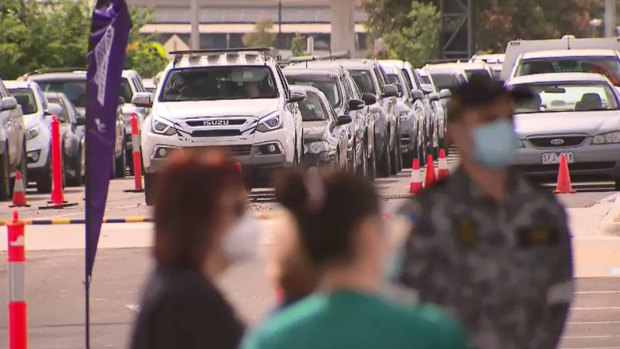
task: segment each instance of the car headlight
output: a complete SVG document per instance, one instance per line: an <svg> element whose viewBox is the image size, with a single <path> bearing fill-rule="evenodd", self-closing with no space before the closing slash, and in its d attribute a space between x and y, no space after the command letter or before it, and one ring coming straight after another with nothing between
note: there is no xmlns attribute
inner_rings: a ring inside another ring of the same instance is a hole
<svg viewBox="0 0 620 349"><path fill-rule="evenodd" d="M266 132L278 129L282 127L282 120L280 117L279 113L276 112L268 115L259 120L259 123L257 127L257 130L261 132Z"/></svg>
<svg viewBox="0 0 620 349"><path fill-rule="evenodd" d="M36 126L31 128L26 131L26 139L29 140L30 140L38 136L39 134L38 125Z"/></svg>
<svg viewBox="0 0 620 349"><path fill-rule="evenodd" d="M157 134L166 135L170 136L176 134L178 130L176 130L171 122L162 118L156 117L154 117L152 123L152 131Z"/></svg>
<svg viewBox="0 0 620 349"><path fill-rule="evenodd" d="M317 141L319 142L314 142L306 144L304 147L307 153L318 154L324 152L329 151L329 146L327 142L323 141Z"/></svg>
<svg viewBox="0 0 620 349"><path fill-rule="evenodd" d="M401 120L405 120L410 119L413 115L414 114L410 111L404 111L399 114Z"/></svg>
<svg viewBox="0 0 620 349"><path fill-rule="evenodd" d="M593 139L592 143L597 145L604 144L609 144L620 143L620 131L612 131L614 132L609 132L600 134L595 136Z"/></svg>

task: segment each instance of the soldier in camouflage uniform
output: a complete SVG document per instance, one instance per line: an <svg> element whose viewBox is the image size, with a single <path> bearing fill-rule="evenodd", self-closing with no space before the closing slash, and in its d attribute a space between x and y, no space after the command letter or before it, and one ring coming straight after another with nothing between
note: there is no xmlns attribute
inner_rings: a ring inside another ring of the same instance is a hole
<svg viewBox="0 0 620 349"><path fill-rule="evenodd" d="M508 166L518 140L512 125L512 101L517 94L513 91L506 91L501 83L477 77L455 91L449 106L449 135L461 151L461 166L449 179L422 193L401 207L401 219L410 224L392 275L398 284L417 291L420 301L439 304L459 319L470 334L471 347L485 349L549 349L556 348L564 326L573 292L570 235L564 210L553 195L541 191Z"/></svg>

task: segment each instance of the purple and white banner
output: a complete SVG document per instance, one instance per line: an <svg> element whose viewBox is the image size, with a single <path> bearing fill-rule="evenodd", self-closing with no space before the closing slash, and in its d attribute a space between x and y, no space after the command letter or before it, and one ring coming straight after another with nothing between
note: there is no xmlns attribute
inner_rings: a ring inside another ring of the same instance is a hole
<svg viewBox="0 0 620 349"><path fill-rule="evenodd" d="M125 0L98 0L93 11L89 43L87 80L86 131L86 268L87 275L91 277L107 199L109 182L111 176L113 156L115 143L116 121L120 90L121 78L125 57L131 23Z"/></svg>

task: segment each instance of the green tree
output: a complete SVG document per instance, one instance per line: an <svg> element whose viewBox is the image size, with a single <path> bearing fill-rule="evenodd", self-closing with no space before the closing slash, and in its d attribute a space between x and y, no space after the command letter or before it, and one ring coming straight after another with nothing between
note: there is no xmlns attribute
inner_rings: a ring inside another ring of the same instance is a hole
<svg viewBox="0 0 620 349"><path fill-rule="evenodd" d="M242 37L242 41L245 46L250 47L273 47L275 43L276 39L276 34L271 32L274 25L273 19L267 19L258 22L255 24L255 28L253 32L247 33Z"/></svg>
<svg viewBox="0 0 620 349"><path fill-rule="evenodd" d="M291 47L292 55L293 57L297 57L307 55L305 44L306 44L306 37L302 35L296 34L291 41Z"/></svg>
<svg viewBox="0 0 620 349"><path fill-rule="evenodd" d="M126 61L126 68L137 70L142 77L155 77L158 73L164 69L168 61L165 52L162 52L163 48L160 44L154 43L147 43L138 42L128 46Z"/></svg>
<svg viewBox="0 0 620 349"><path fill-rule="evenodd" d="M406 16L407 21L410 25L391 32L383 36L383 41L386 46L387 50L392 57L406 60L415 66L422 66L425 62L438 57L438 44L440 15L436 7L432 4L423 4L414 0L411 5L411 9Z"/></svg>

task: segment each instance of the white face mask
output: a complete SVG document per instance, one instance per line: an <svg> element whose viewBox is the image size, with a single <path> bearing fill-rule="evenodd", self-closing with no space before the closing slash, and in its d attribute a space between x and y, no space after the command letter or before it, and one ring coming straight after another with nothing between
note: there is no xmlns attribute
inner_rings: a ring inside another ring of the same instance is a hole
<svg viewBox="0 0 620 349"><path fill-rule="evenodd" d="M245 213L231 229L224 234L222 245L223 253L228 263L234 264L248 260L256 259L258 257L260 232L260 224L251 213Z"/></svg>

